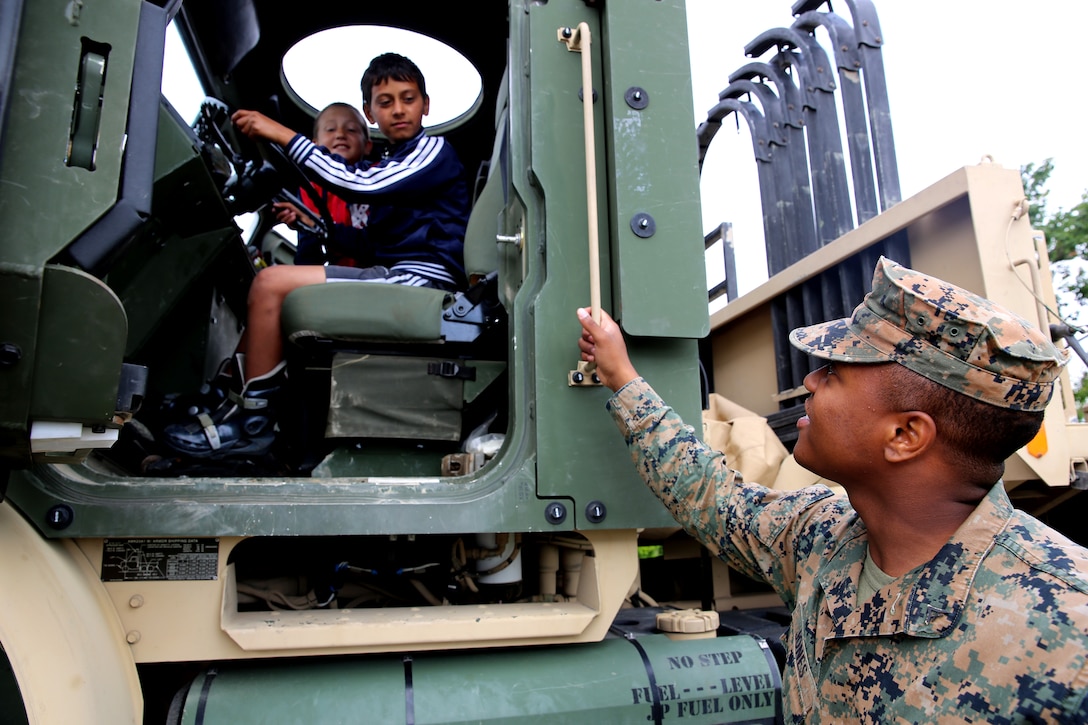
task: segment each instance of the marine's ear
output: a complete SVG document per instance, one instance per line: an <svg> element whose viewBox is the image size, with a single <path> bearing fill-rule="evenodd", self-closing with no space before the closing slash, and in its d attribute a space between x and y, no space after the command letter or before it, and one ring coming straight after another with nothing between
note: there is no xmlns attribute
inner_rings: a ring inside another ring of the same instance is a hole
<svg viewBox="0 0 1088 725"><path fill-rule="evenodd" d="M937 428L934 420L929 414L922 411L906 411L893 414L889 417L884 446L884 455L887 462L894 463L904 462L917 457L928 450L935 444L937 436Z"/></svg>

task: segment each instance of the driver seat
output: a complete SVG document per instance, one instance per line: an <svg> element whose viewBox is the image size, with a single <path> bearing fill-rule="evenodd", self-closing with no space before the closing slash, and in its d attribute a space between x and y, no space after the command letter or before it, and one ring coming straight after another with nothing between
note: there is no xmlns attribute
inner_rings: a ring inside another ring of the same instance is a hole
<svg viewBox="0 0 1088 725"><path fill-rule="evenodd" d="M316 463L330 446L328 439L378 438L453 442L463 440L467 431L496 412L493 396L484 394L506 369L505 309L498 299L499 256L496 237L505 202L505 173L496 173L505 158L504 128L499 129L493 163L467 223L464 253L470 288L456 293L434 289L359 282L311 285L291 291L283 302L282 319L291 388L296 392L290 424L302 427L288 439L303 446L302 463ZM485 409L471 410L477 400Z"/></svg>

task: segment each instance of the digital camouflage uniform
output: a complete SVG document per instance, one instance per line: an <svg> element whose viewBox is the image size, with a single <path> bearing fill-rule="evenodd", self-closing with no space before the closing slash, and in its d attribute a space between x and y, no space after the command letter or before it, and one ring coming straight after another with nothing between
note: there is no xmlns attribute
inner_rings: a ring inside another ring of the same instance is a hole
<svg viewBox="0 0 1088 725"><path fill-rule="evenodd" d="M687 531L739 571L772 585L793 613L784 641L787 654L782 690L787 721L813 723L1088 722L1088 552L1014 507L998 482L932 560L879 589L866 601L858 602L857 587L868 548L868 531L846 498L820 486L785 493L738 481L720 453L709 450L641 378L626 384L607 404L626 439L641 476ZM885 356L899 355L928 377L1003 407L1039 410L1046 406L1052 381L1065 357L1034 329L1012 329L1011 314L982 300L963 310L964 291L881 259L871 294L850 319L806 329L793 337L814 355L858 362L842 348L864 344L859 337L877 338ZM921 363L902 349L927 333L939 351L926 350ZM911 318L915 336L876 329L897 318ZM1000 364L1023 365L1018 380L991 372ZM979 360L978 369L962 370L964 360ZM892 336L900 338L899 350L884 343ZM952 300L956 316L938 308ZM867 349L858 355L883 361Z"/></svg>

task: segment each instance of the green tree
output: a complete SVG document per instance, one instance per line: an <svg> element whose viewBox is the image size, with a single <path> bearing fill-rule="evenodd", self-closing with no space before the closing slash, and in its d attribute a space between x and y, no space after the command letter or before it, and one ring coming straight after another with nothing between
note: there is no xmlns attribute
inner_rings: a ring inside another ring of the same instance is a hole
<svg viewBox="0 0 1088 725"><path fill-rule="evenodd" d="M1060 263L1075 259L1088 260L1088 190L1083 192L1079 203L1068 210L1059 208L1053 215L1047 212L1047 197L1049 192L1045 187L1054 168L1053 159L1048 157L1043 163L1037 166L1031 162L1020 169L1027 199L1031 204L1029 216L1034 227L1045 233L1049 258L1052 263ZM1088 274L1082 269L1075 272L1062 288L1071 293L1079 305L1088 304Z"/></svg>
<svg viewBox="0 0 1088 725"><path fill-rule="evenodd" d="M1041 165L1037 166L1033 163L1029 163L1020 169L1026 197L1030 203L1029 212L1029 218L1034 228L1040 229L1046 218L1046 205L1049 192L1045 187L1054 168L1053 159L1048 157Z"/></svg>

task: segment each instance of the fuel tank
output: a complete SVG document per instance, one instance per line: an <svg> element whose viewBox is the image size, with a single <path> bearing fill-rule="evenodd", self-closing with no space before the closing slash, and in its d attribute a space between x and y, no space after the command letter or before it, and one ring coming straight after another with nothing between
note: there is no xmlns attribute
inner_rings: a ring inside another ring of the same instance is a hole
<svg viewBox="0 0 1088 725"><path fill-rule="evenodd" d="M199 674L174 700L169 721L171 725L313 722L332 723L643 723L781 723L779 669L764 639L747 635L678 640L663 634L611 636L600 642L543 648L453 652L328 660L317 662L250 664L209 669Z"/></svg>

